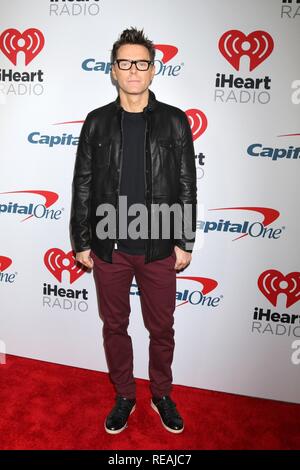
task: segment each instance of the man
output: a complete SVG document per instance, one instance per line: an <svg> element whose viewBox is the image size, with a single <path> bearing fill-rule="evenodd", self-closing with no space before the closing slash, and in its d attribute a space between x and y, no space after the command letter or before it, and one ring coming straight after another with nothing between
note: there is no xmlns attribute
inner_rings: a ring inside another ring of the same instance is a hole
<svg viewBox="0 0 300 470"><path fill-rule="evenodd" d="M155 73L154 59L155 51L153 43L145 37L143 31L133 28L124 30L112 50L112 77L116 82L119 93L116 100L89 113L82 128L75 165L71 217L71 228L76 260L88 268L93 268L99 303L99 312L103 321L103 331L104 345L110 376L116 390L116 403L104 422L107 433L116 434L125 429L129 416L135 409L136 397L135 383L133 375L133 355L131 339L127 332L130 310L129 291L134 275L139 287L144 323L150 334L149 355L149 373L152 396L151 406L160 416L163 425L169 432L180 433L184 428L184 423L171 398L172 376L171 368L174 348L174 332L173 328L176 292L176 270L183 270L191 261L191 254L195 238L196 212L196 180L195 157L190 126L185 113L177 108L158 101L149 87ZM153 207L160 204L170 205L176 204L182 209L181 218L175 215L169 223L169 235L164 237L160 226L158 235L153 236ZM144 234L139 236L129 234L134 224L132 208L137 204L147 209L147 214L139 225ZM124 208L121 204L121 197L126 198L129 209L125 236L121 234L120 216L124 215ZM116 211L108 221L107 215L111 208ZM113 222L113 229L104 233L110 222ZM178 226L183 229L176 238Z"/></svg>

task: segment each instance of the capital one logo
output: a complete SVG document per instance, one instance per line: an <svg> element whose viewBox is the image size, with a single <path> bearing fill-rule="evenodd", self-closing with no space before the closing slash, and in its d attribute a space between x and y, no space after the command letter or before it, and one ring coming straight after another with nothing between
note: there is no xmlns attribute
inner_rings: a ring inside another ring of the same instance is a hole
<svg viewBox="0 0 300 470"><path fill-rule="evenodd" d="M259 276L258 281L258 286L263 295L270 301L273 306L277 306L277 299L279 294L286 294L286 308L289 308L300 300L300 272L292 272L284 276L280 271L271 269L265 271Z"/></svg>
<svg viewBox="0 0 300 470"><path fill-rule="evenodd" d="M43 49L45 41L44 37L41 31L35 28L30 28L26 30L22 33L16 29L10 28L2 32L0 36L0 49L7 58L15 65L17 64L17 56L20 51L24 52L25 58L25 65L27 66L40 52Z"/></svg>
<svg viewBox="0 0 300 470"><path fill-rule="evenodd" d="M248 56L250 64L250 71L254 70L258 66L269 57L273 50L274 46L274 41L270 34L265 31L258 30L246 35L242 32L238 30L229 30L222 35L219 41L219 50L226 60L238 71L240 67L240 60L242 56Z"/></svg>
<svg viewBox="0 0 300 470"><path fill-rule="evenodd" d="M218 282L216 280L208 278L196 276L176 276L176 279L183 280L191 281L199 283L201 286L201 290L192 290L186 289L183 291L177 291L176 296L176 300L180 302L176 304L176 307L179 307L188 303L195 305L205 305L211 307L217 307L220 301L220 297L212 297L207 295L214 290L218 286Z"/></svg>
<svg viewBox="0 0 300 470"><path fill-rule="evenodd" d="M72 284L86 272L86 268L82 268L77 265L73 250L67 253L62 250L58 248L51 248L45 253L44 257L44 261L45 265L51 274L61 283L62 281L62 275L63 271L69 272L70 278L70 284Z"/></svg>
<svg viewBox="0 0 300 470"><path fill-rule="evenodd" d="M8 257L4 256L0 256L0 273L5 271L12 263L12 259Z"/></svg>
<svg viewBox="0 0 300 470"><path fill-rule="evenodd" d="M0 256L0 283L9 284L15 283L14 282L16 278L17 274L18 273L11 273L7 271L6 270L10 267L12 263L12 259L8 257L4 256Z"/></svg>
<svg viewBox="0 0 300 470"><path fill-rule="evenodd" d="M240 234L242 234L232 240L238 240L245 237L250 236L255 238L259 237L271 239L278 239L281 235L285 227L277 228L269 227L280 215L279 211L273 208L244 206L245 207L240 206L236 207L221 207L208 210L211 211L241 211L249 211L253 213L259 213L263 218L262 222L258 221L250 222L249 220L245 220L241 223L232 222L231 219L219 219L219 221L213 220L197 220L197 229L201 230L205 233L218 232L226 232Z"/></svg>
<svg viewBox="0 0 300 470"><path fill-rule="evenodd" d="M206 115L201 111L198 109L189 109L185 111L185 112L188 118L192 133L193 138L193 142L194 141L198 138L204 133L207 128L208 123Z"/></svg>
<svg viewBox="0 0 300 470"><path fill-rule="evenodd" d="M12 215L17 214L27 215L27 217L21 220L23 222L33 217L41 219L46 219L57 220L61 217L62 210L54 210L49 208L58 200L59 196L58 194L52 191L40 190L21 190L17 191L11 191L1 192L0 195L21 194L30 194L44 198L44 204L36 204L32 203L26 204L14 203L11 201L4 203L0 200L0 214L8 214Z"/></svg>
<svg viewBox="0 0 300 470"><path fill-rule="evenodd" d="M157 44L153 47L158 50L162 52L163 56L161 60L164 64L168 62L177 54L178 50L178 48L174 46L170 45Z"/></svg>
<svg viewBox="0 0 300 470"><path fill-rule="evenodd" d="M155 59L155 75L169 76L173 77L177 77L180 73L184 64L183 63L175 65L169 62L175 57L178 52L178 48L176 46L164 44L157 44L153 47L162 53L162 59Z"/></svg>

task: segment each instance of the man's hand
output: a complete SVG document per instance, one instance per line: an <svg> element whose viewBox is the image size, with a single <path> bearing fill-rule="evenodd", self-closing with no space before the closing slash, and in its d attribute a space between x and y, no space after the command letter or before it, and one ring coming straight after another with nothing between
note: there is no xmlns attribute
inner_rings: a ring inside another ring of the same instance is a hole
<svg viewBox="0 0 300 470"><path fill-rule="evenodd" d="M176 256L176 262L174 268L176 270L181 270L186 268L190 263L192 258L192 254L183 250L177 246L174 247L174 248Z"/></svg>
<svg viewBox="0 0 300 470"><path fill-rule="evenodd" d="M80 252L76 253L76 261L80 262L80 263L88 268L92 269L94 264L93 261L93 260L90 256L91 249Z"/></svg>

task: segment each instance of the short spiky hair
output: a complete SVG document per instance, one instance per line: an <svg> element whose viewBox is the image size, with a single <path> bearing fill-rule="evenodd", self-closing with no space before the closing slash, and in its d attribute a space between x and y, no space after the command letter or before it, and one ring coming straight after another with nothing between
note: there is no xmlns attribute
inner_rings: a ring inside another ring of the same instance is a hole
<svg viewBox="0 0 300 470"><path fill-rule="evenodd" d="M143 29L139 30L136 28L132 27L129 29L125 29L121 34L118 40L113 44L112 55L112 62L116 61L117 56L117 52L119 48L123 45L128 44L138 44L143 46L147 48L149 52L151 61L154 61L155 57L155 50L153 42L147 38L144 34Z"/></svg>

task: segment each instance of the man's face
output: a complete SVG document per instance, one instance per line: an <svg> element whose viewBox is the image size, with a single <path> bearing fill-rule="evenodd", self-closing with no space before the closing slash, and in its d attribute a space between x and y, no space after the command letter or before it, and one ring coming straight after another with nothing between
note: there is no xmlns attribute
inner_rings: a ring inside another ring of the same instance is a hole
<svg viewBox="0 0 300 470"><path fill-rule="evenodd" d="M117 64L112 65L112 72L113 78L117 81L119 86L125 93L135 95L140 94L147 90L155 73L155 66L151 64L147 71L138 71L135 64L132 65L131 69L127 70L120 70ZM150 60L149 52L147 48L141 45L127 44L120 47L117 54L117 59L138 60Z"/></svg>

